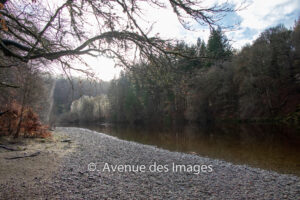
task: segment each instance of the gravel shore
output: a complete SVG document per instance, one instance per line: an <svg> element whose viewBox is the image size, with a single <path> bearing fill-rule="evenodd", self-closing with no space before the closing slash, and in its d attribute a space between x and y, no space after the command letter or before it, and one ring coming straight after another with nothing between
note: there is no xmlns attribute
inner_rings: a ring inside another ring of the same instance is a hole
<svg viewBox="0 0 300 200"><path fill-rule="evenodd" d="M286 175L259 169L253 168L243 165L236 165L226 162L182 153L172 152L154 147L121 140L110 136L85 129L77 128L57 128L57 133L63 137L68 137L72 143L76 145L76 150L66 155L62 160L58 169L50 179L40 179L34 180L34 184L24 186L20 183L15 183L9 182L0 185L0 199L291 199L295 200L300 198L300 178L292 175ZM130 172L128 167L126 171L121 172L122 167L116 168L113 173L114 165L133 165L137 167L145 166L145 170L141 172ZM174 171L172 167L175 164L187 167L185 171ZM202 165L202 172L197 173L199 168L194 167ZM194 168L192 172L188 171L189 166ZM212 173L206 166L212 167ZM156 172L153 166L154 162L156 165ZM90 170L88 170L89 163L94 163L90 165ZM159 168L158 165L163 165L163 168ZM109 170L105 167L109 166Z"/></svg>

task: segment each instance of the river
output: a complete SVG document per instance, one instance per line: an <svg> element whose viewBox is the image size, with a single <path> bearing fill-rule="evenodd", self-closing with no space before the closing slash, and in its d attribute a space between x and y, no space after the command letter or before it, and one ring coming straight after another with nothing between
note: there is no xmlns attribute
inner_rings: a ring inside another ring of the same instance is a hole
<svg viewBox="0 0 300 200"><path fill-rule="evenodd" d="M203 128L195 125L191 125L169 128L137 126L102 124L90 124L88 125L80 125L80 127L86 128L110 135L121 139L155 146L172 151L184 152L186 153L195 154L206 157L223 160L237 164L244 164L250 166L283 173L294 174L300 177L300 131L295 128L270 124L263 124L259 125L249 124L225 124L217 126Z"/></svg>

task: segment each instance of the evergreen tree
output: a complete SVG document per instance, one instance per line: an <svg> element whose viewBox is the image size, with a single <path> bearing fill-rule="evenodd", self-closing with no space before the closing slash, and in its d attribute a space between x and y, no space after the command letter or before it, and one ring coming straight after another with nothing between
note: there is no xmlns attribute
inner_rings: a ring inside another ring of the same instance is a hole
<svg viewBox="0 0 300 200"><path fill-rule="evenodd" d="M228 40L226 36L223 33L220 27L217 29L212 29L210 34L207 46L207 56L211 58L209 64L209 66L213 64L214 63L222 63L230 58L232 54L232 50Z"/></svg>

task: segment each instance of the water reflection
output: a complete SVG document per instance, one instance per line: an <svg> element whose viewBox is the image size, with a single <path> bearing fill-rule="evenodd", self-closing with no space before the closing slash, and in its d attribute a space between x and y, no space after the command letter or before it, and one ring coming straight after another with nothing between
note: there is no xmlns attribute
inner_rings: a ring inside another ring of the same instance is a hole
<svg viewBox="0 0 300 200"><path fill-rule="evenodd" d="M297 134L297 129L283 126L268 125L241 125L229 124L206 128L202 128L195 125L191 125L182 127L171 128L145 127L140 127L108 125L82 125L80 126L111 135L122 139L155 146L173 151L192 153L207 157L220 159L239 164L244 164L265 169L277 171L281 173L291 173L300 176L300 134Z"/></svg>

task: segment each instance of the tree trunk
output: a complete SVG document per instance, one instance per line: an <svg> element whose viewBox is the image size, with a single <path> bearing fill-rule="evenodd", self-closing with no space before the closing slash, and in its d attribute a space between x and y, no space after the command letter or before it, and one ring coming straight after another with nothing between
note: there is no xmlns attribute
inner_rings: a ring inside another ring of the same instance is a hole
<svg viewBox="0 0 300 200"><path fill-rule="evenodd" d="M21 112L18 124L16 132L14 136L14 138L18 138L19 136L20 131L23 118L23 115L24 105L22 102Z"/></svg>
<svg viewBox="0 0 300 200"><path fill-rule="evenodd" d="M25 88L22 101L21 110L20 116L16 132L14 136L14 138L18 138L19 136L20 131L22 122L23 120L23 115L25 103L26 97L27 89Z"/></svg>

